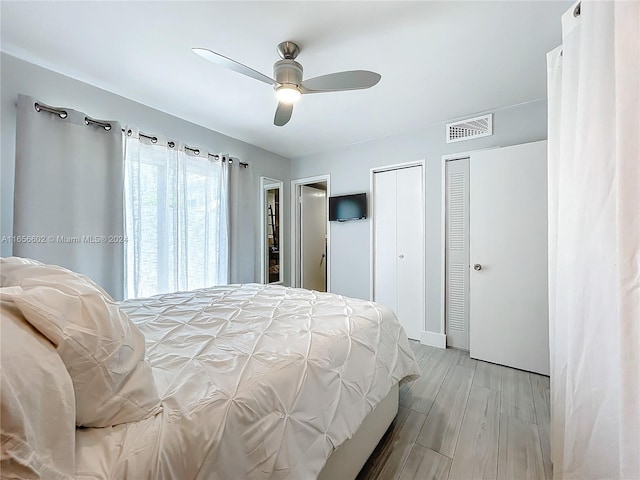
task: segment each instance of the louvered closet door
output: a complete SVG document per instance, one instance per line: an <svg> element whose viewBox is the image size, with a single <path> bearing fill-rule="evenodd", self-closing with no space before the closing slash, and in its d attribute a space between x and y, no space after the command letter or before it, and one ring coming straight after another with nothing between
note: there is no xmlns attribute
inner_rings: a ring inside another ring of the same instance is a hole
<svg viewBox="0 0 640 480"><path fill-rule="evenodd" d="M446 302L445 307L447 338L447 346L469 350L469 344L469 206L469 158L446 162L446 224L445 228L446 236L446 290L445 294Z"/></svg>
<svg viewBox="0 0 640 480"><path fill-rule="evenodd" d="M373 263L373 300L394 310L409 338L419 340L424 326L425 299L424 286L424 201L422 165L373 173Z"/></svg>

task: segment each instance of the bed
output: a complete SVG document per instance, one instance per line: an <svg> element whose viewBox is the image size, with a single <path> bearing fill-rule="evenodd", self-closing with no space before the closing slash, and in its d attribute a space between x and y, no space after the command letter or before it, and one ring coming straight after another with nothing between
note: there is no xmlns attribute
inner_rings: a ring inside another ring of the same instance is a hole
<svg viewBox="0 0 640 480"><path fill-rule="evenodd" d="M145 351L162 409L142 419L96 428L75 429L75 474L77 479L136 478L163 479L261 478L288 479L325 478L354 478L397 412L398 385L416 378L420 373L405 333L392 312L372 302L330 294L277 286L249 284L218 287L125 301L117 307L144 336ZM26 290L31 287L22 280L10 282L3 275L3 285ZM5 294L19 304L22 293L14 290Z"/></svg>

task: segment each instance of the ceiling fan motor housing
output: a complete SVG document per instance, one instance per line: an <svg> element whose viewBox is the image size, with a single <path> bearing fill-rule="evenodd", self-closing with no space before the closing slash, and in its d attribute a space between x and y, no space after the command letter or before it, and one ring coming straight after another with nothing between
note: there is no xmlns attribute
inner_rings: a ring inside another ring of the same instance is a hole
<svg viewBox="0 0 640 480"><path fill-rule="evenodd" d="M300 86L302 82L303 68L301 64L291 59L284 59L274 63L274 80L280 85L291 85Z"/></svg>

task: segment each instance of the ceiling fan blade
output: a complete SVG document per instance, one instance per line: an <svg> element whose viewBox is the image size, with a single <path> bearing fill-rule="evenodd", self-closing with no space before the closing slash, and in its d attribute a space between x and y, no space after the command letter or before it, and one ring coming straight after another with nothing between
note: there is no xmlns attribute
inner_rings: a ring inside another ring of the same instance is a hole
<svg viewBox="0 0 640 480"><path fill-rule="evenodd" d="M288 123L292 115L293 108L293 104L280 102L279 101L276 111L274 119L274 125L279 126L283 126Z"/></svg>
<svg viewBox="0 0 640 480"><path fill-rule="evenodd" d="M273 86L276 83L273 79L236 61L210 50L202 48L192 48L192 51L202 57L225 68L232 70L250 77Z"/></svg>
<svg viewBox="0 0 640 480"><path fill-rule="evenodd" d="M349 90L366 89L375 85L381 80L381 75L375 72L359 70L334 73L316 77L303 81L300 88L303 93L317 93Z"/></svg>

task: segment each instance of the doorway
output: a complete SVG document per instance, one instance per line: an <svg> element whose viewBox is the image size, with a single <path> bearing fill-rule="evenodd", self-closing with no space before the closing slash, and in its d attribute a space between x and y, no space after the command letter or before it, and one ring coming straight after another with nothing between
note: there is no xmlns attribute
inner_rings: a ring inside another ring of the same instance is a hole
<svg viewBox="0 0 640 480"><path fill-rule="evenodd" d="M294 180L292 182L292 201L291 212L292 218L291 281L291 286L326 292L330 291L330 261L329 257L330 225L328 221L327 208L330 185L330 175L325 175Z"/></svg>
<svg viewBox="0 0 640 480"><path fill-rule="evenodd" d="M261 177L260 180L262 193L260 202L261 248L261 281L266 284L275 283L279 284L283 283L282 232L281 226L283 223L282 219L283 209L281 205L283 186L283 182L279 180L267 177Z"/></svg>

